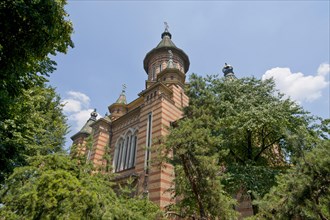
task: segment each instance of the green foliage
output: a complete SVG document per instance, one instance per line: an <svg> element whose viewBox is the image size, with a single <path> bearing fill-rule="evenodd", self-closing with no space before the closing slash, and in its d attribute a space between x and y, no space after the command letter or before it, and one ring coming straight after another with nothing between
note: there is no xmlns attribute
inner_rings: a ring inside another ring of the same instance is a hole
<svg viewBox="0 0 330 220"><path fill-rule="evenodd" d="M57 52L65 53L68 47L73 45L70 36L73 31L71 22L67 20L68 14L64 11L65 0L33 0L29 1L15 0L3 0L0 4L0 64L1 68L0 81L0 102L7 101L8 96L11 97L20 93L21 89L27 89L36 84L41 85L45 80L44 75L46 76L55 69L53 65L57 64L48 57L49 54L56 55Z"/></svg>
<svg viewBox="0 0 330 220"><path fill-rule="evenodd" d="M65 0L2 0L0 4L0 115L0 184L6 175L11 173L14 167L25 165L27 156L50 153L59 150L63 143L63 135L66 130L63 116L60 110L59 101L53 90L45 87L46 76L54 70L56 63L49 58L49 54L54 55L58 52L66 53L68 46L74 46L70 38L73 31L71 22L67 20L68 16L64 9Z"/></svg>
<svg viewBox="0 0 330 220"><path fill-rule="evenodd" d="M247 193L248 193L254 198L260 198L266 194L269 190L269 186L274 185L275 177L282 171L271 167L263 166L254 166L249 164L245 165L235 164L229 164L226 169L227 175L223 179L223 183L226 187L226 191L231 192L229 193L234 194L243 189Z"/></svg>
<svg viewBox="0 0 330 220"><path fill-rule="evenodd" d="M214 118L214 135L221 135L224 141L222 146L230 150L230 156L227 161L234 161L241 164L251 163L258 164L277 165L283 161L283 154L299 155L301 148L310 146L311 140L302 137L310 132L308 126L314 119L298 105L288 99L284 99L282 94L279 94L275 89L275 83L271 80L264 81L253 78L245 78L234 80L227 80L212 76L204 78L192 75L188 95L190 98L190 105L186 110L186 114L191 117L199 117L204 114L211 114ZM277 149L273 149L275 145L281 147Z"/></svg>
<svg viewBox="0 0 330 220"><path fill-rule="evenodd" d="M175 197L179 200L177 204L167 208L172 214L173 210L178 216L191 218L199 216L200 219L209 218L214 218L221 217L221 219L231 219L236 218L237 213L233 209L235 202L223 189L221 182L221 168L219 165L219 158L223 157L228 153L225 151L218 151L217 146L222 142L221 138L212 135L211 120L210 115L203 115L203 117L191 119L186 118L178 122L177 127L172 129L166 140L166 149L173 152L173 157L171 161L175 166Z"/></svg>
<svg viewBox="0 0 330 220"><path fill-rule="evenodd" d="M8 108L8 112L6 112L6 119L0 122L0 182L2 182L7 174L11 173L15 167L26 165L26 159L31 156L38 155L44 155L61 151L65 141L64 136L67 132L66 119L62 112L62 107L59 96L55 92L53 88L49 87L35 87L24 91L21 95L14 98L14 102Z"/></svg>
<svg viewBox="0 0 330 220"><path fill-rule="evenodd" d="M134 198L129 198L122 196L117 196L112 189L113 184L111 175L107 174L95 173L91 164L83 164L78 160L70 158L67 155L55 154L44 156L38 156L30 158L28 166L16 168L14 172L7 180L1 192L1 202L3 205L0 209L0 214L3 219L155 219L159 212L159 208L154 204L144 199Z"/></svg>
<svg viewBox="0 0 330 220"><path fill-rule="evenodd" d="M137 188L136 182L133 178L129 178L124 184L119 184L119 188L118 193L119 203L125 205L127 208L124 213L120 216L120 219L142 219L162 219L163 214L162 212L157 205L151 202L146 198L136 195L136 186Z"/></svg>
<svg viewBox="0 0 330 220"><path fill-rule="evenodd" d="M284 99L282 94L276 91L274 82L271 80L262 81L255 78L245 78L234 80L221 79L216 76L209 76L204 78L192 74L190 86L187 92L190 98L190 105L186 109L185 113L190 118L199 118L205 115L212 115L211 122L212 135L221 137L222 141L217 147L218 151L222 151L227 150L230 154L222 161L226 164L228 177L231 181L225 181L227 189L232 189L240 187L251 193L256 197L264 195L267 191L274 183L274 178L278 170L282 170L302 154L303 151L310 149L314 146L319 136L313 124L317 119L311 116L295 103L289 99Z"/></svg>
<svg viewBox="0 0 330 220"><path fill-rule="evenodd" d="M277 186L273 187L269 193L261 200L256 203L260 206L260 213L254 219L291 219L295 218L306 219L330 219L330 140L324 140L317 145L312 151L308 153L298 161L297 165L292 167L284 174L277 176Z"/></svg>
<svg viewBox="0 0 330 220"><path fill-rule="evenodd" d="M216 217L227 218L225 213L230 213L232 203L224 202L226 195L223 191L234 194L242 190L249 194L254 198L259 198L266 194L275 182L275 176L295 162L304 152L312 149L327 128L326 126L316 126L317 118L310 115L298 105L278 92L273 81L269 80L262 81L252 77L232 80L224 79L214 76L208 76L204 78L193 74L190 78L190 83L186 93L189 97L189 105L184 110L185 117L179 121L175 123L166 142L166 149L173 152L173 158L172 162L175 166L176 172L175 185L175 196L181 201L176 208L185 215L191 215L198 210L200 217ZM217 207L219 212L213 211ZM224 187L218 182L221 181Z"/></svg>

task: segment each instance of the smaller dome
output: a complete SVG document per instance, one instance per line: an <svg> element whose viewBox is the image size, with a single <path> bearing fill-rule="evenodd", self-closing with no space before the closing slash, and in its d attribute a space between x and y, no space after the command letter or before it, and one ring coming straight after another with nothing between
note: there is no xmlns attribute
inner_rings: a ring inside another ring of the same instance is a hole
<svg viewBox="0 0 330 220"><path fill-rule="evenodd" d="M78 136L83 134L88 135L92 134L92 129L91 124L93 124L96 120L98 115L96 111L96 109L94 109L92 113L91 111L90 117L91 116L87 121L84 126L80 129L80 131L75 134L70 138L74 141Z"/></svg>
<svg viewBox="0 0 330 220"><path fill-rule="evenodd" d="M91 115L90 119L95 121L98 115L96 111L96 109L95 107L93 113L92 111L90 115Z"/></svg>
<svg viewBox="0 0 330 220"><path fill-rule="evenodd" d="M237 79L236 78L236 77L233 71L233 67L230 65L226 63L225 64L225 65L222 69L223 74L224 72L224 77L229 78Z"/></svg>
<svg viewBox="0 0 330 220"><path fill-rule="evenodd" d="M127 104L126 95L125 96L126 85L124 84L123 83L122 88L123 86L122 91L119 97L115 103L122 104Z"/></svg>

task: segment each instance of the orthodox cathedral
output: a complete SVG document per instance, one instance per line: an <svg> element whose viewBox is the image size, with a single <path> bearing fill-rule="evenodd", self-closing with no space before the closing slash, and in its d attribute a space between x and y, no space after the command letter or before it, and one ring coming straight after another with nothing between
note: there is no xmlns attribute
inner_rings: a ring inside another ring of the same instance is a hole
<svg viewBox="0 0 330 220"><path fill-rule="evenodd" d="M187 96L184 91L186 74L189 69L190 62L186 53L172 42L172 36L167 26L161 36L161 40L158 45L146 54L143 63L144 69L147 74L147 78L144 89L133 102L127 103L125 93L125 87L124 87L117 101L108 106L109 114L102 118L96 120L97 114L94 110L89 119L80 131L71 137L73 144L81 154L85 154L90 161L96 166L105 167L110 164L118 182L124 182L130 178L133 180L137 187L137 194L143 194L162 208L174 202L168 189L172 187L172 181L174 177L174 169L172 165L167 163L160 165L157 160L158 152L153 150L153 145L156 145L161 138L167 135L171 123L176 121L183 116L183 107L187 106L189 101ZM223 70L225 77L235 78L232 67L226 64ZM87 138L92 137L92 148L87 147ZM109 154L111 159L108 161L104 155Z"/></svg>

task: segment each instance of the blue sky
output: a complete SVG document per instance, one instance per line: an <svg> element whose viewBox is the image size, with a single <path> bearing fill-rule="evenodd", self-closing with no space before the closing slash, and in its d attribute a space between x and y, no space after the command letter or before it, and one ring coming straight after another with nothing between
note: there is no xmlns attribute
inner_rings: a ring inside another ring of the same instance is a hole
<svg viewBox="0 0 330 220"><path fill-rule="evenodd" d="M96 108L98 113L104 117L108 106L118 99L123 84L127 85L126 93L128 101L133 101L144 88L147 76L143 68L143 60L146 54L159 43L161 34L164 30L164 21L168 22L173 42L188 55L191 63L188 75L195 73L205 76L209 74L222 74L221 70L225 62L231 64L237 77L254 76L258 78L274 77L280 90L301 104L304 108L313 114L326 118L330 118L329 89L329 54L330 10L329 1L164 1L81 1L69 0L66 8L75 30L72 38L76 46L66 54L59 54L54 58L58 65L56 71L50 76L50 84L55 87L67 105L64 109L71 129L70 136L77 132L79 128L89 117L91 109Z"/></svg>

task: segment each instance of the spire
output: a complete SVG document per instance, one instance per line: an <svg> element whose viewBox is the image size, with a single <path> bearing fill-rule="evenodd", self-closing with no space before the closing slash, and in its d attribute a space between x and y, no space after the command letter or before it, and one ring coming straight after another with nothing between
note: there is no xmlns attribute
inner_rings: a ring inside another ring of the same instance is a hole
<svg viewBox="0 0 330 220"><path fill-rule="evenodd" d="M165 47L174 47L176 48L175 44L172 42L171 38L172 36L168 29L169 29L169 27L166 21L165 23L164 21L165 29L161 36L162 40L161 41L157 46L156 48Z"/></svg>
<svg viewBox="0 0 330 220"><path fill-rule="evenodd" d="M123 104L127 104L126 96L125 94L126 86L124 83L122 86L122 91L119 97L116 102L116 103Z"/></svg>
<svg viewBox="0 0 330 220"><path fill-rule="evenodd" d="M230 65L226 63L225 64L225 65L222 70L223 74L224 72L224 77L227 79L237 79L233 71L233 67Z"/></svg>
<svg viewBox="0 0 330 220"><path fill-rule="evenodd" d="M165 29L161 36L162 39L165 39L163 38L167 36L167 38L168 36L170 40L172 36L168 29L169 29L169 26L167 22L164 22Z"/></svg>

